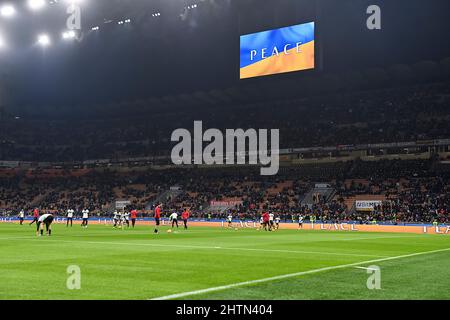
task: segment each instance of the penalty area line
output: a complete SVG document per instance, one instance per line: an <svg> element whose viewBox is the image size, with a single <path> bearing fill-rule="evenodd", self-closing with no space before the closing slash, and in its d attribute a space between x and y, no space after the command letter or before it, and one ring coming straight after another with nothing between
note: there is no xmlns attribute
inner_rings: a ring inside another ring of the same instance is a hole
<svg viewBox="0 0 450 320"><path fill-rule="evenodd" d="M400 259L429 254L447 251L449 252L450 248L421 252L403 255L384 258L353 263L334 266L327 267L294 273L275 276L267 278L260 279L247 281L226 285L214 287L192 291L175 294L159 297L148 299L149 300L168 300L175 299L212 292L225 290L238 287L279 280L287 278L295 277L304 275L317 273L326 271L346 268L351 267L356 267L365 264L370 264L374 263Z"/></svg>

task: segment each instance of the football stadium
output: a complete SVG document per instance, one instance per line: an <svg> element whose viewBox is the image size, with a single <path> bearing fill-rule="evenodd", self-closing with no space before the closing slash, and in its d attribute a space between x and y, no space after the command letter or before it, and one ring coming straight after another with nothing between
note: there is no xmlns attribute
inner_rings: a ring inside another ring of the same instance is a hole
<svg viewBox="0 0 450 320"><path fill-rule="evenodd" d="M450 75L450 3L446 0L421 1L323 0L0 0L0 300L142 300L150 305L158 300L182 300L184 304L172 313L212 318L216 315L271 315L278 300L450 300ZM204 301L245 301L224 307L192 307L191 302Z"/></svg>

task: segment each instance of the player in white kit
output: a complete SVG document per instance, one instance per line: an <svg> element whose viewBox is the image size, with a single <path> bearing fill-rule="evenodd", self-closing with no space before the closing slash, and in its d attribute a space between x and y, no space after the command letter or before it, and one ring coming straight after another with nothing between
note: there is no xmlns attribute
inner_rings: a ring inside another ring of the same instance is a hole
<svg viewBox="0 0 450 320"><path fill-rule="evenodd" d="M18 218L19 216L20 225L23 225L24 217L25 217L25 213L23 209L19 212Z"/></svg>
<svg viewBox="0 0 450 320"><path fill-rule="evenodd" d="M232 228L232 221L233 217L231 213L227 216L228 228Z"/></svg>
<svg viewBox="0 0 450 320"><path fill-rule="evenodd" d="M117 210L115 210L113 216L113 220L114 224L113 226L115 229L120 222L120 215Z"/></svg>
<svg viewBox="0 0 450 320"><path fill-rule="evenodd" d="M278 215L275 219L275 227L277 231L279 228L280 218Z"/></svg>
<svg viewBox="0 0 450 320"><path fill-rule="evenodd" d="M275 214L271 213L269 215L269 232L270 230L271 232L274 227L274 215Z"/></svg>
<svg viewBox="0 0 450 320"><path fill-rule="evenodd" d="M171 224L172 228L173 228L175 224L178 229L178 213L175 212L171 214L169 218L169 222L171 222Z"/></svg>
<svg viewBox="0 0 450 320"><path fill-rule="evenodd" d="M84 209L83 211L82 209L82 222L81 226L85 228L87 228L88 224L89 215L89 211L88 209Z"/></svg>
<svg viewBox="0 0 450 320"><path fill-rule="evenodd" d="M129 223L130 213L128 212L124 212L122 215L122 225L126 224L127 226L128 227L129 227Z"/></svg>
<svg viewBox="0 0 450 320"><path fill-rule="evenodd" d="M53 215L51 214L43 214L38 218L37 225L37 236L42 236L43 234L44 224L45 226L47 235L50 236L51 234L51 225L54 219ZM40 231L40 235L39 233Z"/></svg>
<svg viewBox="0 0 450 320"><path fill-rule="evenodd" d="M303 227L303 222L304 218L303 215L299 214L298 217L299 230L300 229L304 228Z"/></svg>
<svg viewBox="0 0 450 320"><path fill-rule="evenodd" d="M68 209L67 212L67 218L66 227L70 226L69 225L69 221L70 223L71 228L73 224L73 222L74 210L72 209Z"/></svg>

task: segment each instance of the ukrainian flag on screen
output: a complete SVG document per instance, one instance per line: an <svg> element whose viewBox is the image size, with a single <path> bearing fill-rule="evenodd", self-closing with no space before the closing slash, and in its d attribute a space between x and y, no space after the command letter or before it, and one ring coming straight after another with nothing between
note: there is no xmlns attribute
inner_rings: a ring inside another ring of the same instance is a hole
<svg viewBox="0 0 450 320"><path fill-rule="evenodd" d="M314 26L314 22L302 24L273 30L240 36L240 79L267 75L297 71L311 69L315 67L314 27Z"/></svg>

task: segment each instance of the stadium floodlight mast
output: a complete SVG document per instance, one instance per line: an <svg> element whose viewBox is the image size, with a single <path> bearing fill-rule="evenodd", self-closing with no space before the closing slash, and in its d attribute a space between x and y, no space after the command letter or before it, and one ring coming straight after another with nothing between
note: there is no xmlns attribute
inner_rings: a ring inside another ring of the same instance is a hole
<svg viewBox="0 0 450 320"><path fill-rule="evenodd" d="M10 4L4 4L0 9L0 13L2 17L9 18L15 15L16 11L14 7Z"/></svg>
<svg viewBox="0 0 450 320"><path fill-rule="evenodd" d="M28 5L30 9L35 10L39 10L43 8L46 4L46 1L44 0L28 0Z"/></svg>
<svg viewBox="0 0 450 320"><path fill-rule="evenodd" d="M48 46L49 44L50 46L51 41L49 35L45 34L40 34L38 37L38 44L44 47Z"/></svg>

